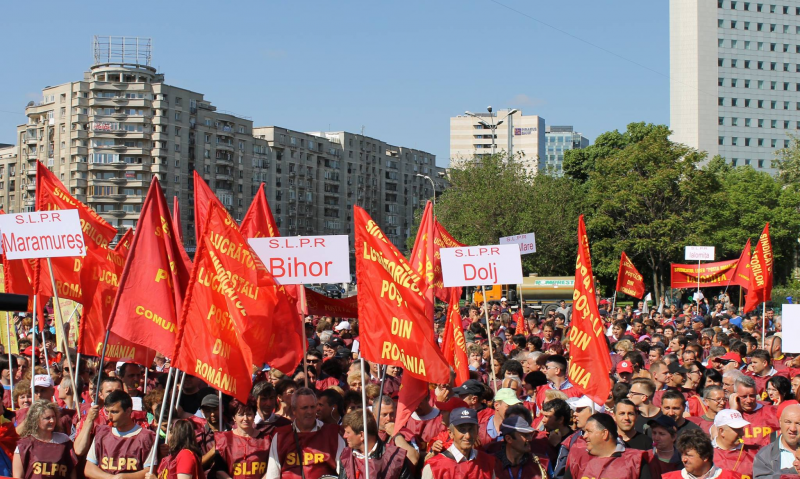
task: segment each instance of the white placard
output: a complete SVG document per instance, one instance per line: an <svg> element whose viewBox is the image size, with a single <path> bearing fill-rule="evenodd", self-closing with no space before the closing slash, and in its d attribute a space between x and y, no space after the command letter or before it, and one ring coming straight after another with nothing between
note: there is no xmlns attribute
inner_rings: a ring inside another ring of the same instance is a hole
<svg viewBox="0 0 800 479"><path fill-rule="evenodd" d="M783 304L781 317L782 321L782 353L800 353L800 304Z"/></svg>
<svg viewBox="0 0 800 479"><path fill-rule="evenodd" d="M499 238L499 245L510 244L519 244L520 254L528 254L537 252L536 251L535 233L530 233L526 234L523 234Z"/></svg>
<svg viewBox="0 0 800 479"><path fill-rule="evenodd" d="M496 284L521 284L523 279L520 252L519 248L515 243L506 245L497 245L445 248L440 249L444 287L463 286L474 286Z"/></svg>
<svg viewBox="0 0 800 479"><path fill-rule="evenodd" d="M250 238L248 242L266 267L280 284L332 283L347 283L351 282L349 259L350 255L347 235L334 235L332 236L312 236L261 238Z"/></svg>
<svg viewBox="0 0 800 479"><path fill-rule="evenodd" d="M19 213L0 215L0 230L2 238L2 247L8 259L16 259L85 256L85 244L78 211L74 209L59 210Z"/></svg>
<svg viewBox="0 0 800 479"><path fill-rule="evenodd" d="M685 246L685 260L690 261L714 261L715 257L715 246Z"/></svg>

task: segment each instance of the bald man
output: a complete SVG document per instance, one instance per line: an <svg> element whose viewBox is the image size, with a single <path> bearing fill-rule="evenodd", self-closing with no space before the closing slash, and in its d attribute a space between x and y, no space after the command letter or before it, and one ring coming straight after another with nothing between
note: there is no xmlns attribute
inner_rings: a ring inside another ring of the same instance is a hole
<svg viewBox="0 0 800 479"><path fill-rule="evenodd" d="M753 479L778 479L783 475L791 475L796 474L793 464L800 442L800 405L790 405L783 410L779 420L780 428L780 435L762 449L756 454L753 466Z"/></svg>

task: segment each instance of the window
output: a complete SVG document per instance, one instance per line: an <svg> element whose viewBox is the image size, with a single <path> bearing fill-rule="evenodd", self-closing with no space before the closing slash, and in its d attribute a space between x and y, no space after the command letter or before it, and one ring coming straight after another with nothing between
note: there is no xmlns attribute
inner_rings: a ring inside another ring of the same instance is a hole
<svg viewBox="0 0 800 479"><path fill-rule="evenodd" d="M738 126L738 118L734 118L736 117L732 118L731 125L734 126Z"/></svg>
<svg viewBox="0 0 800 479"><path fill-rule="evenodd" d="M770 104L770 108L774 110L777 106L777 101L771 101Z"/></svg>
<svg viewBox="0 0 800 479"><path fill-rule="evenodd" d="M783 14L789 14L789 7L787 6L783 6Z"/></svg>
<svg viewBox="0 0 800 479"><path fill-rule="evenodd" d="M724 86L724 78L718 78L718 86L720 87Z"/></svg>
<svg viewBox="0 0 800 479"><path fill-rule="evenodd" d="M789 32L789 25L783 25L783 32L784 34L788 34Z"/></svg>
<svg viewBox="0 0 800 479"><path fill-rule="evenodd" d="M757 103L757 107L759 108L763 108L763 106L764 100L758 100Z"/></svg>
<svg viewBox="0 0 800 479"><path fill-rule="evenodd" d="M758 146L761 147L762 147L764 143L764 139L763 138L759 138L758 141Z"/></svg>
<svg viewBox="0 0 800 479"><path fill-rule="evenodd" d="M738 162L738 160L737 158L733 158L731 161L731 166L736 167Z"/></svg>
<svg viewBox="0 0 800 479"><path fill-rule="evenodd" d="M724 106L724 97L719 97L718 100L718 106Z"/></svg>
<svg viewBox="0 0 800 479"><path fill-rule="evenodd" d="M762 31L763 29L763 23L757 23L757 31Z"/></svg>
<svg viewBox="0 0 800 479"><path fill-rule="evenodd" d="M764 62L762 61L758 61L757 64L757 69L762 70L763 70L764 66Z"/></svg>
<svg viewBox="0 0 800 479"><path fill-rule="evenodd" d="M744 83L744 87L746 88L750 88L750 80L745 80ZM750 62L746 62L746 64L748 63Z"/></svg>
<svg viewBox="0 0 800 479"><path fill-rule="evenodd" d="M732 146L738 146L738 137L732 137Z"/></svg>
<svg viewBox="0 0 800 479"><path fill-rule="evenodd" d="M773 33L775 32L777 25L775 24L770 24L770 32Z"/></svg>
<svg viewBox="0 0 800 479"><path fill-rule="evenodd" d="M750 60L745 60L744 63L744 68L746 69L750 69ZM747 81L748 83L749 85L749 81Z"/></svg>
<svg viewBox="0 0 800 479"><path fill-rule="evenodd" d="M750 30L750 22L745 21L744 24L744 30ZM750 42L745 42L748 43Z"/></svg>
<svg viewBox="0 0 800 479"><path fill-rule="evenodd" d="M745 142L744 146L749 147L750 145L750 143L751 139L749 138L745 138Z"/></svg>
<svg viewBox="0 0 800 479"><path fill-rule="evenodd" d="M724 48L724 40L720 38L719 40L718 38L718 48Z"/></svg>
<svg viewBox="0 0 800 479"><path fill-rule="evenodd" d="M731 87L737 87L738 81L737 79L732 79L731 82Z"/></svg>
<svg viewBox="0 0 800 479"><path fill-rule="evenodd" d="M772 149L777 147L777 141L776 139L772 139L770 141Z"/></svg>
<svg viewBox="0 0 800 479"><path fill-rule="evenodd" d="M723 67L724 65L724 59L722 58L718 58L718 67Z"/></svg>
<svg viewBox="0 0 800 479"><path fill-rule="evenodd" d="M783 104L783 108L784 110L788 110L789 108L789 103L788 101L784 101Z"/></svg>
<svg viewBox="0 0 800 479"><path fill-rule="evenodd" d="M783 123L783 127L784 129L788 129L789 127L790 122L785 120Z"/></svg>
<svg viewBox="0 0 800 479"><path fill-rule="evenodd" d="M731 1L731 9L734 10L736 9L737 3L736 1Z"/></svg>
<svg viewBox="0 0 800 479"><path fill-rule="evenodd" d="M771 71L775 71L777 67L777 63L775 62L770 62L770 69Z"/></svg>
<svg viewBox="0 0 800 479"><path fill-rule="evenodd" d="M770 84L770 89L772 90L776 90L777 84L777 82L773 81Z"/></svg>
<svg viewBox="0 0 800 479"><path fill-rule="evenodd" d="M176 111L175 114L175 120L177 121L181 121L181 112Z"/></svg>
<svg viewBox="0 0 800 479"><path fill-rule="evenodd" d="M763 89L764 85L764 81L763 80L759 80L757 84L758 89Z"/></svg>
<svg viewBox="0 0 800 479"><path fill-rule="evenodd" d="M737 68L738 60L734 59L732 59L731 62L731 67L733 68Z"/></svg>
<svg viewBox="0 0 800 479"><path fill-rule="evenodd" d="M732 29L736 29L737 22L735 21L731 21L730 24L730 28Z"/></svg>
<svg viewBox="0 0 800 479"><path fill-rule="evenodd" d="M724 146L724 138L725 137L722 136L718 137L718 145L722 146L723 144Z"/></svg>
<svg viewBox="0 0 800 479"><path fill-rule="evenodd" d="M751 127L751 120L750 118L746 118L745 121L745 127Z"/></svg>
<svg viewBox="0 0 800 479"><path fill-rule="evenodd" d="M744 49L749 50L750 48L751 42L749 41L745 41L744 44Z"/></svg>
<svg viewBox="0 0 800 479"><path fill-rule="evenodd" d="M770 50L771 52L775 52L776 48L776 44L775 43L771 43L770 46Z"/></svg>
<svg viewBox="0 0 800 479"><path fill-rule="evenodd" d="M764 122L764 120L762 119L758 119L758 128L763 128Z"/></svg>
<svg viewBox="0 0 800 479"><path fill-rule="evenodd" d="M749 2L745 2L744 5L744 9L745 11L749 11L750 9L750 4Z"/></svg>
<svg viewBox="0 0 800 479"><path fill-rule="evenodd" d="M757 161L758 168L763 168L764 166L764 160L760 159Z"/></svg>
<svg viewBox="0 0 800 479"><path fill-rule="evenodd" d="M718 117L718 125L720 126L724 126L724 117ZM800 123L799 121L798 123Z"/></svg>
<svg viewBox="0 0 800 479"><path fill-rule="evenodd" d="M744 105L747 109L748 108L750 107L750 103L752 101L749 99L745 99Z"/></svg>
<svg viewBox="0 0 800 479"><path fill-rule="evenodd" d="M771 128L773 129L777 128L777 120L771 120Z"/></svg>
<svg viewBox="0 0 800 479"><path fill-rule="evenodd" d="M758 42L757 45L757 50L762 51L763 51L763 42Z"/></svg>

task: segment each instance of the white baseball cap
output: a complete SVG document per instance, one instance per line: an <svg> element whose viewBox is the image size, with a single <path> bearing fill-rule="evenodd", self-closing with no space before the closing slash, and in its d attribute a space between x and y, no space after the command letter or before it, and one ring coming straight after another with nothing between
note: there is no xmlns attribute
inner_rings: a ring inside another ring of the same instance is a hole
<svg viewBox="0 0 800 479"><path fill-rule="evenodd" d="M502 297L500 301L503 302L507 302L507 298L506 297Z"/></svg>
<svg viewBox="0 0 800 479"><path fill-rule="evenodd" d="M351 325L349 321L341 321L335 328L336 331L349 330L351 329Z"/></svg>
<svg viewBox="0 0 800 479"><path fill-rule="evenodd" d="M590 407L594 412L599 413L605 411L605 407L597 404L591 399L587 396L583 396L570 398L566 401L570 408L574 411L581 408Z"/></svg>
<svg viewBox="0 0 800 479"><path fill-rule="evenodd" d="M716 414L714 421L714 426L718 427L727 426L736 429L742 428L751 424L749 421L745 420L739 411L731 409L723 409Z"/></svg>
<svg viewBox="0 0 800 479"><path fill-rule="evenodd" d="M53 387L54 385L52 378L48 375L34 375L34 387Z"/></svg>

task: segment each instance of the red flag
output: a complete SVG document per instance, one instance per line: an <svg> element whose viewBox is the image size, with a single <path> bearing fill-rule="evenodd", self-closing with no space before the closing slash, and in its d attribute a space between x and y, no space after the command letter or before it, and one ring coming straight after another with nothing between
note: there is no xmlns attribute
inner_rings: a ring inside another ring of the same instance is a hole
<svg viewBox="0 0 800 479"><path fill-rule="evenodd" d="M522 305L511 317L516 321L516 326L515 335L523 335L527 336L527 327L524 315Z"/></svg>
<svg viewBox="0 0 800 479"><path fill-rule="evenodd" d="M425 317L433 322L434 304L435 306L434 293L434 218L432 210L432 203L427 201L420 223L412 252L409 261L414 271L421 277L422 281L420 285L425 301Z"/></svg>
<svg viewBox="0 0 800 479"><path fill-rule="evenodd" d="M221 202L211 190L203 179L195 169L193 178L194 182L194 207L195 229L196 240L198 245L202 234L200 230L205 223L207 213L209 208L212 203L224 208Z"/></svg>
<svg viewBox="0 0 800 479"><path fill-rule="evenodd" d="M771 294L773 283L773 254L769 232L769 223L767 223L760 237L750 260L750 287L747 292L745 310L747 312L755 310L759 304L771 300Z"/></svg>
<svg viewBox="0 0 800 479"><path fill-rule="evenodd" d="M446 317L446 321L444 335L442 343L442 350L445 357L450 365L454 370L456 374L456 384L461 386L469 377L469 369L465 338L463 333L462 320L459 304L462 288L449 288L450 294L449 302Z"/></svg>
<svg viewBox="0 0 800 479"><path fill-rule="evenodd" d="M177 196L173 196L173 205L172 216L173 228L179 240L183 243L182 230L180 218L180 211L179 200Z"/></svg>
<svg viewBox="0 0 800 479"><path fill-rule="evenodd" d="M395 425L398 431L403 428L422 400L427 400L430 394L427 382L419 379L409 374L403 374L399 391Z"/></svg>
<svg viewBox="0 0 800 479"><path fill-rule="evenodd" d="M270 208L266 196L264 183L261 184L241 224L241 230L246 238L271 237L279 237L280 235L277 225Z"/></svg>
<svg viewBox="0 0 800 479"><path fill-rule="evenodd" d="M172 356L175 343L175 333L189 277L190 266L181 259L181 246L173 230L168 207L157 177L154 177L144 202L128 257L119 284L119 288L110 314L109 325L111 331L132 342L160 352L168 357Z"/></svg>
<svg viewBox="0 0 800 479"><path fill-rule="evenodd" d="M434 269L434 293L442 302L449 302L451 293L448 288L444 287L443 283L440 248L464 247L465 245L455 240L443 226L434 218L434 261L433 265Z"/></svg>
<svg viewBox="0 0 800 479"><path fill-rule="evenodd" d="M204 380L214 387L243 401L247 401L252 383L252 365L266 361L278 370L292 371L302 358L301 338L283 334L278 320L291 306L278 293L278 285L253 251L229 214L215 204L211 203L198 247L180 323L174 362L176 367Z"/></svg>
<svg viewBox="0 0 800 479"><path fill-rule="evenodd" d="M69 194L67 189L55 175L41 163L37 161L36 200L36 211L42 211L68 209L76 209L79 215L87 251L94 249L106 251L109 244L117 234L117 229L102 218L93 210ZM79 257L66 257L64 258L52 258L53 273L60 298L83 302L80 280L80 271L84 260ZM35 281L34 288L36 293L43 296L52 297L53 293L48 271L41 272L46 276L43 281Z"/></svg>
<svg viewBox="0 0 800 479"><path fill-rule="evenodd" d="M307 309L307 314L322 316L327 316L343 318L358 318L358 307L357 296L353 296L340 299L333 299L304 287L306 297Z"/></svg>
<svg viewBox="0 0 800 479"><path fill-rule="evenodd" d="M21 294L28 296L28 301L27 312L33 312L33 299L34 293L32 285L32 276L27 275L27 270L32 271L32 265L30 265L30 261L36 262L38 260L10 260L4 255L2 255L3 268L4 272L4 289L6 293Z"/></svg>
<svg viewBox="0 0 800 479"><path fill-rule="evenodd" d="M730 280L729 285L738 285L745 289L749 289L751 280L750 273L751 249L751 240L748 238L747 242L740 256L739 260Z"/></svg>
<svg viewBox="0 0 800 479"><path fill-rule="evenodd" d="M671 264L671 287L674 289L690 288L698 288L698 276L700 280L699 287L719 286L723 287L730 282L733 272L736 268L738 260L728 260L719 262L699 264Z"/></svg>
<svg viewBox="0 0 800 479"><path fill-rule="evenodd" d="M645 287L643 280L643 276L637 270L624 251L622 251L616 289L616 291L621 292L630 296L641 299L644 295Z"/></svg>
<svg viewBox="0 0 800 479"><path fill-rule="evenodd" d="M359 313L362 355L367 360L382 364L403 367L406 375L411 375L423 381L443 384L449 382L449 367L434 339L432 319L426 316L427 303L424 297L424 283L408 262L384 235L378 226L362 208L354 205L356 270L359 281L358 306Z"/></svg>
<svg viewBox="0 0 800 479"><path fill-rule="evenodd" d="M596 299L595 283L592 270L589 243L585 228L583 214L579 217L578 238L578 251L575 276L575 287L571 327L569 331L570 359L568 378L572 384L598 404L605 404L612 386L609 374L612 367L608 348L604 335L603 322L600 316Z"/></svg>

